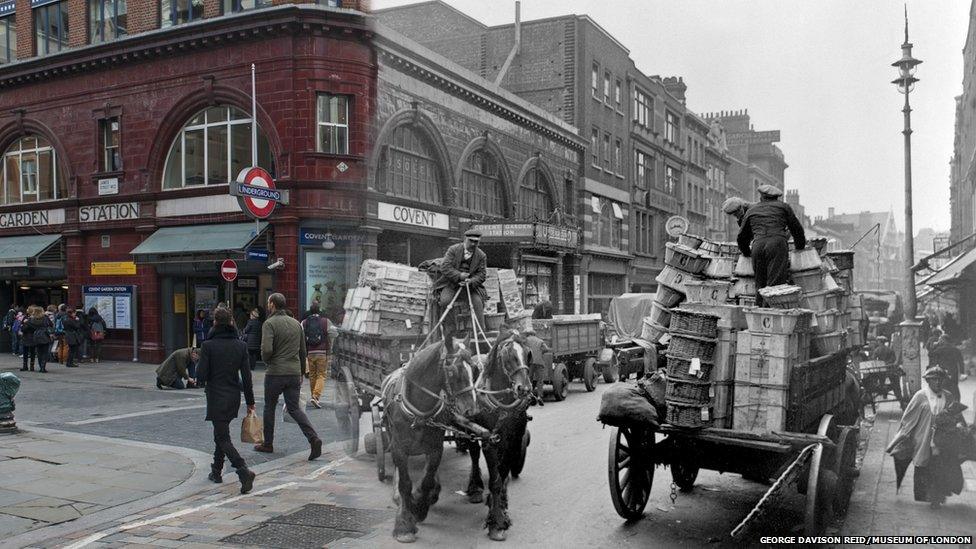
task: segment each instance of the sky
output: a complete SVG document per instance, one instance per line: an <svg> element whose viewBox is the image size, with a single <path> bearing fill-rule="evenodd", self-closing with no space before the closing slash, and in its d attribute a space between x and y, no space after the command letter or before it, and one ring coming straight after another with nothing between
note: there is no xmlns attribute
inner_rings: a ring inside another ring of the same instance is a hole
<svg viewBox="0 0 976 549"><path fill-rule="evenodd" d="M647 74L682 76L688 86L687 105L694 113L747 109L756 130L781 130L781 146L788 166L785 187L799 190L801 202L811 217L826 215L830 206L840 213L893 210L900 228L904 227L904 192L903 97L890 82L898 73L890 64L900 58L904 32L904 3L900 1L794 0L522 0L523 21L571 13L588 15L628 48L638 68ZM908 0L909 28L914 57L923 61L916 75L920 80L911 95L914 227L948 230L950 222L949 201L949 161L952 154L956 95L962 92L963 55L970 9L968 0ZM490 26L514 21L514 0L446 0L449 4ZM373 0L373 9L415 3L411 0Z"/></svg>

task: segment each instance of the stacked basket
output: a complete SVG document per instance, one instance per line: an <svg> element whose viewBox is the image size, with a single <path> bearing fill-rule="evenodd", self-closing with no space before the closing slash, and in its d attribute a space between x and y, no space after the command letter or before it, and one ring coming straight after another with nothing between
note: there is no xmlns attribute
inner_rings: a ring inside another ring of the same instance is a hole
<svg viewBox="0 0 976 549"><path fill-rule="evenodd" d="M688 290L686 284L704 279L703 273L710 263L710 258L696 248L704 241L700 238L683 234L678 243L666 243L665 266L657 278L658 289L650 316L643 319L642 340L657 344L667 334L671 316L671 309L684 301Z"/></svg>
<svg viewBox="0 0 976 549"><path fill-rule="evenodd" d="M711 405L711 374L715 365L714 358L718 340L717 341L719 316L682 309L673 309L671 313L671 319L669 328L670 340L667 355L667 386L666 390L667 422L675 426L695 428L711 425L710 409Z"/></svg>
<svg viewBox="0 0 976 549"><path fill-rule="evenodd" d="M730 297L736 300L737 304L743 306L755 306L756 288L755 275L751 258L739 255L735 266L733 270L734 282L730 293Z"/></svg>

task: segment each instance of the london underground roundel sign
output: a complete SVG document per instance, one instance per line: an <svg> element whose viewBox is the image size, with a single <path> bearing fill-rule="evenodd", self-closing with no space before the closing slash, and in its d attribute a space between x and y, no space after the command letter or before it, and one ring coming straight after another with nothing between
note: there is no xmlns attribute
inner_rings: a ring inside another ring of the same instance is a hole
<svg viewBox="0 0 976 549"><path fill-rule="evenodd" d="M259 219L266 219L273 213L278 202L282 201L281 191L277 190L272 176L264 169L259 167L249 167L241 171L236 180L232 185L236 186L235 193L243 210L252 217Z"/></svg>

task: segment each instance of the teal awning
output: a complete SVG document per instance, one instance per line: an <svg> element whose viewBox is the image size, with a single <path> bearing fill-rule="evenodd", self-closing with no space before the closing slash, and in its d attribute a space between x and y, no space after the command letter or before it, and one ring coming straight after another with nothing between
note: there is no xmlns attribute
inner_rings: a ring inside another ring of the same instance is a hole
<svg viewBox="0 0 976 549"><path fill-rule="evenodd" d="M60 234L52 235L31 235L0 238L0 267L25 267L32 263L36 263L43 254L54 247L62 239Z"/></svg>
<svg viewBox="0 0 976 549"><path fill-rule="evenodd" d="M129 253L135 256L136 263L159 263L182 262L211 261L223 259L242 259L249 248L261 243L268 245L267 231L269 224L262 222L257 224L251 223L218 224L198 225L160 228Z"/></svg>

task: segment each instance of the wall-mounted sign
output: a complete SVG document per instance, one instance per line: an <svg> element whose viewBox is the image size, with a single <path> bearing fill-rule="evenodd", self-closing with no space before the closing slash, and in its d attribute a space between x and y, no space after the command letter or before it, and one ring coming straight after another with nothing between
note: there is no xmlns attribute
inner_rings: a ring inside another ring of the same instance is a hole
<svg viewBox="0 0 976 549"><path fill-rule="evenodd" d="M334 232L328 229L308 228L300 228L299 240L301 245L306 246L317 246L329 249L335 248L338 245L344 246L353 243L361 243L366 239L365 235L361 233Z"/></svg>
<svg viewBox="0 0 976 549"><path fill-rule="evenodd" d="M98 179L98 193L100 196L105 195L111 195L118 194L119 190L119 182L117 178Z"/></svg>
<svg viewBox="0 0 976 549"><path fill-rule="evenodd" d="M531 239L534 234L534 228L532 223L497 223L489 224L475 225L473 228L480 230L482 234L482 241L510 241L513 239Z"/></svg>
<svg viewBox="0 0 976 549"><path fill-rule="evenodd" d="M472 227L482 231L482 242L488 243L495 242L501 242L574 249L578 246L579 238L578 230L574 228L558 226L545 223L534 222L536 223L498 223L473 225Z"/></svg>
<svg viewBox="0 0 976 549"><path fill-rule="evenodd" d="M270 257L270 254L267 250L251 249L247 251L246 259L250 261L268 261Z"/></svg>
<svg viewBox="0 0 976 549"><path fill-rule="evenodd" d="M104 320L108 329L132 329L132 302L134 290L134 286L83 286L83 294L86 311L94 306Z"/></svg>
<svg viewBox="0 0 976 549"><path fill-rule="evenodd" d="M780 130L773 130L771 131L758 131L736 132L726 133L726 140L728 145L761 144L768 144L780 141Z"/></svg>
<svg viewBox="0 0 976 549"><path fill-rule="evenodd" d="M134 219L138 219L140 210L138 202L131 202L129 203L120 203L86 206L80 207L78 211L79 215L79 222L86 223L121 220Z"/></svg>
<svg viewBox="0 0 976 549"><path fill-rule="evenodd" d="M274 180L267 171L259 167L250 167L242 170L235 181L229 185L230 194L237 197L241 209L250 216L259 219L266 219L272 214L278 203L288 204L288 195L287 191L276 189Z"/></svg>
<svg viewBox="0 0 976 549"><path fill-rule="evenodd" d="M92 262L90 271L92 276L130 275L135 275L137 271L135 263L130 261L124 261L122 262Z"/></svg>
<svg viewBox="0 0 976 549"><path fill-rule="evenodd" d="M16 212L4 213L0 214L0 228L14 228L64 224L65 214L65 209L53 209L48 210Z"/></svg>
<svg viewBox="0 0 976 549"><path fill-rule="evenodd" d="M443 230L449 230L450 226L449 222L449 218L447 214L424 210L407 206L378 202L378 218L382 220L403 224Z"/></svg>
<svg viewBox="0 0 976 549"><path fill-rule="evenodd" d="M258 278L238 278L236 282L237 287L243 289L257 289L258 285Z"/></svg>

